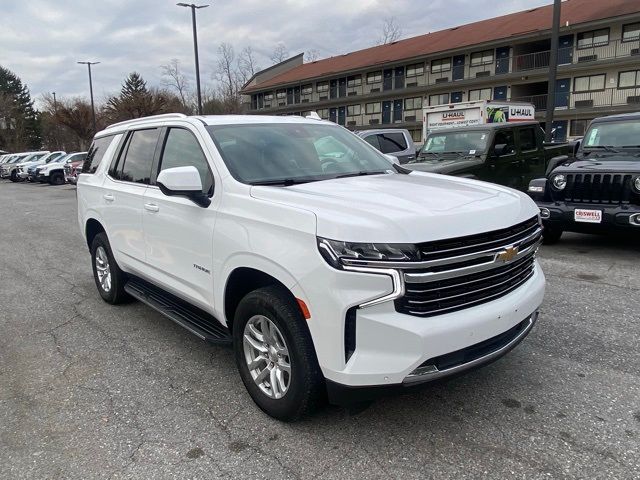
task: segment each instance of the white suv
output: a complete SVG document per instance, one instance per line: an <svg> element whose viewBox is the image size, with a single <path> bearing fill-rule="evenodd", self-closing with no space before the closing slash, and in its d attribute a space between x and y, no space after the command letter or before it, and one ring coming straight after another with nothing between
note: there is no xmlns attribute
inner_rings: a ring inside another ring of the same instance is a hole
<svg viewBox="0 0 640 480"><path fill-rule="evenodd" d="M170 114L118 123L97 134L87 156L77 189L79 224L91 252L96 285L103 300L115 304L134 296L201 337L212 342L232 343L241 378L257 406L278 419L292 420L312 410L324 399L340 404L364 400L389 390L405 389L491 362L511 349L530 332L543 298L545 279L535 257L542 236L537 207L527 195L507 188L471 180L403 170L363 140L336 124L313 118L242 116L196 116Z"/></svg>

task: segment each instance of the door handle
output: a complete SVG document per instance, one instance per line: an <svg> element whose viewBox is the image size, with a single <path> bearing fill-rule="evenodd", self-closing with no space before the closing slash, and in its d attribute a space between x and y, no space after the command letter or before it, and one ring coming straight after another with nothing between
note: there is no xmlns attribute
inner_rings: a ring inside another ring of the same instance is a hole
<svg viewBox="0 0 640 480"><path fill-rule="evenodd" d="M111 202L115 200L115 197L111 194L104 194L103 197L106 201Z"/></svg>
<svg viewBox="0 0 640 480"><path fill-rule="evenodd" d="M146 203L148 204L144 204L144 208L149 211L152 212L157 212L159 211L159 207L157 205L150 203Z"/></svg>

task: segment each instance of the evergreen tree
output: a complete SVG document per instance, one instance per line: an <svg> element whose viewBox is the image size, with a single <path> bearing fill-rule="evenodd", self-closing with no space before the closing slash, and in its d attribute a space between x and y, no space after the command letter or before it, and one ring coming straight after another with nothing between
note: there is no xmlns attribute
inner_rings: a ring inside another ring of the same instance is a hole
<svg viewBox="0 0 640 480"><path fill-rule="evenodd" d="M40 148L41 144L39 121L28 89L14 73L0 65L0 96L2 100L0 104L0 149L12 151L21 151Z"/></svg>

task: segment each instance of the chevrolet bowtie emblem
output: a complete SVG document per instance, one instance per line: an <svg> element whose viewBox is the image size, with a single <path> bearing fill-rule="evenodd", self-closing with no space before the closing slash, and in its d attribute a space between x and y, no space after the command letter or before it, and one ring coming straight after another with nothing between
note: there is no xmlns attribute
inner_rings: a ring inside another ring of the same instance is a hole
<svg viewBox="0 0 640 480"><path fill-rule="evenodd" d="M512 246L514 247L509 247L502 251L497 254L496 260L504 263L508 263L517 257L519 250L518 246Z"/></svg>

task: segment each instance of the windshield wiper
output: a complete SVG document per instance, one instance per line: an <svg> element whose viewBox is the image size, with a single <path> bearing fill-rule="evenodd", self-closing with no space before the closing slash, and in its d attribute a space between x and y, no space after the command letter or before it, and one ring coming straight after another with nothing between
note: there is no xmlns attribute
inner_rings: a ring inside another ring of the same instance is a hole
<svg viewBox="0 0 640 480"><path fill-rule="evenodd" d="M620 151L616 149L611 146L605 145L601 145L597 146L587 147L585 148L592 149L603 149L609 152L616 153L621 153Z"/></svg>
<svg viewBox="0 0 640 480"><path fill-rule="evenodd" d="M311 179L303 179L287 178L282 179L276 179L250 182L250 185L255 186L289 186L293 185L298 184L308 183L317 180Z"/></svg>
<svg viewBox="0 0 640 480"><path fill-rule="evenodd" d="M341 178L353 177L358 176L375 175L384 174L388 172L384 170L380 171L363 171L348 173L337 175L333 177L334 179Z"/></svg>

